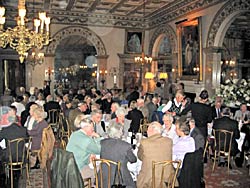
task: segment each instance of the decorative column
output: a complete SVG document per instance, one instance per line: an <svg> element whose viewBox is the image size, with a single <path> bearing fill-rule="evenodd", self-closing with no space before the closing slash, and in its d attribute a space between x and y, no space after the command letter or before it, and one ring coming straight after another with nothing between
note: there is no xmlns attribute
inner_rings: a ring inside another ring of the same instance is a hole
<svg viewBox="0 0 250 188"><path fill-rule="evenodd" d="M216 89L220 87L221 75L221 53L223 49L220 47L216 47L212 46L214 47L210 47L203 49L206 55L205 60L205 65L203 69L204 77L203 75L204 84L205 88L209 91L210 95L214 95L216 90Z"/></svg>

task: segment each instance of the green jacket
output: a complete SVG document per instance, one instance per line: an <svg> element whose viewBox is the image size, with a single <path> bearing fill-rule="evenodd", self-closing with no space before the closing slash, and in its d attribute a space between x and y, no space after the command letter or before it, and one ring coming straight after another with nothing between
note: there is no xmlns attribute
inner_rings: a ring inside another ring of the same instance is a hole
<svg viewBox="0 0 250 188"><path fill-rule="evenodd" d="M73 153L78 167L80 171L85 166L89 164L89 158L90 154L100 155L101 146L100 143L101 138L96 138L94 139L86 135L83 131L79 130L74 132L73 132L71 136L67 145L66 150Z"/></svg>

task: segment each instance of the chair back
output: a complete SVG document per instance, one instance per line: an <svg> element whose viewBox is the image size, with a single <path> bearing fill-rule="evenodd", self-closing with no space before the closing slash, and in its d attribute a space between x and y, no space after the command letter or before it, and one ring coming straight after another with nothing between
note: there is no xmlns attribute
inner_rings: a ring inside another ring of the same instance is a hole
<svg viewBox="0 0 250 188"><path fill-rule="evenodd" d="M215 151L217 151L218 155L221 156L226 156L230 155L231 148L232 142L233 132L225 130L220 129L216 130L214 128L213 132L215 137Z"/></svg>
<svg viewBox="0 0 250 188"><path fill-rule="evenodd" d="M213 128L213 133L215 137L214 141L215 143L214 160L212 170L213 172L215 168L215 165L217 157L219 158L217 159L224 158L226 161L227 159L228 169L228 175L229 173L231 158L231 150L232 144L233 132L221 129L216 130L214 129ZM219 159L218 162L220 161Z"/></svg>
<svg viewBox="0 0 250 188"><path fill-rule="evenodd" d="M48 118L49 116L48 122L50 123L57 124L59 121L60 110L56 109L52 109L48 111Z"/></svg>
<svg viewBox="0 0 250 188"><path fill-rule="evenodd" d="M96 187L105 188L110 188L113 182L111 182L112 178L111 177L112 174L116 173L116 172L112 173L111 172L112 169L114 170L117 169L117 173L118 173L117 176L119 176L120 168L120 162L115 162L111 160L103 159L96 159L92 161L94 168L96 183ZM108 173L108 179L104 179L104 173ZM99 174L98 171L98 165L96 164L99 164ZM107 182L107 185L104 185L104 182ZM113 168L111 167L113 166L116 168ZM99 183L98 181L99 179Z"/></svg>
<svg viewBox="0 0 250 188"><path fill-rule="evenodd" d="M71 134L71 131L68 120L63 114L62 112L59 117L59 123L60 137L62 138L66 138L67 140L68 141Z"/></svg>
<svg viewBox="0 0 250 188"><path fill-rule="evenodd" d="M28 156L27 148L29 148L30 148L31 142L31 138L16 138L18 139L8 140L7 142L8 160L8 164L12 166L16 166L23 165L26 161L28 157ZM26 142L27 143L27 147L26 149Z"/></svg>
<svg viewBox="0 0 250 188"><path fill-rule="evenodd" d="M167 160L165 161L152 161L152 188L162 188L167 186L169 188L174 188L175 186L177 175L180 168L181 162L182 161L175 161ZM166 173L169 173L169 175L164 174ZM156 180L160 180L160 183L158 185L159 181ZM174 166L176 167L174 171ZM160 179L159 177L160 175Z"/></svg>

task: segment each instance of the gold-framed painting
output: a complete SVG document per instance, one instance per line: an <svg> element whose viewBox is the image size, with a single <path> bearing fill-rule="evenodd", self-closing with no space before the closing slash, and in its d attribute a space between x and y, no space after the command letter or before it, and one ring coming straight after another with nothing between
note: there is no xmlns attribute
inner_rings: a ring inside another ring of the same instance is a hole
<svg viewBox="0 0 250 188"><path fill-rule="evenodd" d="M188 20L177 25L178 42L178 73L181 79L186 80L192 80L197 79L202 80L202 50L201 21L201 17L190 20Z"/></svg>
<svg viewBox="0 0 250 188"><path fill-rule="evenodd" d="M126 30L125 43L125 53L133 53L137 54L142 53L142 44L144 40L144 33L140 30Z"/></svg>

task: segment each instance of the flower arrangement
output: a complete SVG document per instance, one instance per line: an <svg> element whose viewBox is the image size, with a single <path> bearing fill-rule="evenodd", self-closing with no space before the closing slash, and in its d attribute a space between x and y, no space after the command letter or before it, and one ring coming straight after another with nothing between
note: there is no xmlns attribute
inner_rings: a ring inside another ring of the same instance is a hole
<svg viewBox="0 0 250 188"><path fill-rule="evenodd" d="M219 89L216 91L216 95L222 97L225 105L232 106L238 106L242 103L247 103L245 104L250 105L250 79L247 80L243 79L229 79L225 81L225 84L221 84Z"/></svg>

